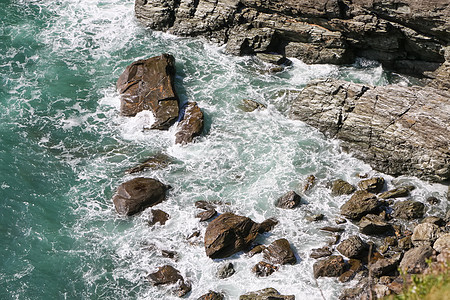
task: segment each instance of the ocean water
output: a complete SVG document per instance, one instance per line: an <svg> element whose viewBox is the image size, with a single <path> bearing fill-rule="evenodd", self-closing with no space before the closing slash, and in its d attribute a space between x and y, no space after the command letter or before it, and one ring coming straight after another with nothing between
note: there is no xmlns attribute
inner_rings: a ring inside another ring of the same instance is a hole
<svg viewBox="0 0 450 300"><path fill-rule="evenodd" d="M367 165L340 150L338 141L325 139L318 131L300 122L285 118L290 99L312 79L331 77L379 85L390 83L412 84L408 78L388 73L377 63L360 59L352 66L308 65L294 59L292 66L277 74L267 73L267 66L250 57L227 56L223 48L198 39L181 38L144 29L135 21L132 0L0 0L0 7L0 267L0 299L177 299L168 287L153 287L144 277L166 263L176 267L192 285L192 291L186 298L195 299L209 290L221 291L230 299L237 299L240 294L272 286L284 294L294 294L300 299L321 299L319 286L327 299L337 298L343 286L332 278L313 280L310 250L325 245L332 237L319 231L319 227L333 224L346 197L331 197L326 182L339 177L354 184L358 183L357 173L378 174ZM152 116L146 111L130 119L119 115L119 98L114 84L126 66L135 60L161 54L170 53L176 57L176 88L182 102L196 100L205 113L206 123L204 135L187 146L174 145L174 129L165 132L144 130L152 123ZM199 223L194 205L197 200L220 201L219 212L231 211L259 222L272 216L280 221L273 231L259 237L257 242L267 244L279 238L287 237L298 256L298 264L282 267L270 277L256 278L250 268L263 258L258 255L250 258L241 252L225 260L212 260L206 257L201 238L186 240L195 231L204 232L208 223ZM156 206L171 215L165 226L148 227L149 210L130 218L117 216L111 198L118 184L138 176L153 177L172 186L167 201ZM307 175L316 175L317 182L311 191L302 196L307 203L292 211L274 209L273 201L288 190L301 191ZM128 176L124 171L150 156L163 152L174 159L167 168ZM411 196L421 202L430 195L445 200L446 186L426 183L415 178L403 177L394 180L417 185ZM223 281L216 278L216 269L225 261L233 262L237 273ZM239 108L244 97L266 104L268 109L249 113ZM326 219L317 223L309 223L305 218L310 213L325 213ZM160 249L177 251L176 259L162 257ZM358 231L354 224L347 223L343 238ZM429 210L429 214L443 212L447 207L443 200L441 205Z"/></svg>

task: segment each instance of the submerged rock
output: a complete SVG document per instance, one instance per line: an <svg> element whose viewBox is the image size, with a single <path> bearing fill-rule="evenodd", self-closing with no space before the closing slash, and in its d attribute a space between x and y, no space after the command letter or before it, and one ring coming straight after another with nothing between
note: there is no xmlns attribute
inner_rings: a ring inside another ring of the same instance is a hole
<svg viewBox="0 0 450 300"><path fill-rule="evenodd" d="M316 181L316 177L313 175L309 175L306 180L306 182L303 187L303 193L304 193L310 190L314 185Z"/></svg>
<svg viewBox="0 0 450 300"><path fill-rule="evenodd" d="M192 142L194 137L198 136L202 133L204 124L204 118L203 113L198 106L196 102L188 102L185 108L184 113L183 119L179 123L177 128L177 132L175 134L175 144L186 144Z"/></svg>
<svg viewBox="0 0 450 300"><path fill-rule="evenodd" d="M172 159L168 156L164 154L158 154L156 155L151 157L146 160L137 166L126 170L126 174L127 173L131 174L143 171L147 169L162 169L166 167L170 164L171 160Z"/></svg>
<svg viewBox="0 0 450 300"><path fill-rule="evenodd" d="M117 212L120 214L129 216L140 212L146 208L158 204L165 200L168 187L162 183L155 179L139 177L123 183L118 188L116 193L113 197L113 201Z"/></svg>
<svg viewBox="0 0 450 300"><path fill-rule="evenodd" d="M352 196L348 201L341 206L340 210L341 214L351 219L359 219L365 215L375 212L381 204L375 195L366 191L358 190Z"/></svg>
<svg viewBox="0 0 450 300"><path fill-rule="evenodd" d="M243 110L247 112L251 112L256 110L259 109L265 109L266 107L265 105L256 101L249 99L243 99L242 102L243 100L242 106L241 106Z"/></svg>
<svg viewBox="0 0 450 300"><path fill-rule="evenodd" d="M260 290L253 292L249 292L239 297L239 300L291 300L295 300L295 296L291 295L281 295L276 289L272 288L267 288L265 289Z"/></svg>
<svg viewBox="0 0 450 300"><path fill-rule="evenodd" d="M293 191L289 191L281 197L277 199L276 203L275 201L275 206L279 208L288 209L292 209L296 207L300 204L301 200L301 198L297 193Z"/></svg>
<svg viewBox="0 0 450 300"><path fill-rule="evenodd" d="M179 113L178 97L175 91L174 85L175 67L175 61L174 57L168 54L162 54L162 55L143 60L137 61L128 66L120 76L117 82L117 89L121 97L121 114L125 116L134 116L138 113L144 110L149 110L154 114L155 122L151 128L154 129L167 129L177 120Z"/></svg>
<svg viewBox="0 0 450 300"><path fill-rule="evenodd" d="M217 277L221 279L223 279L227 278L231 276L235 273L234 265L230 262L229 262L227 263L226 263L220 267L219 268L217 272Z"/></svg>

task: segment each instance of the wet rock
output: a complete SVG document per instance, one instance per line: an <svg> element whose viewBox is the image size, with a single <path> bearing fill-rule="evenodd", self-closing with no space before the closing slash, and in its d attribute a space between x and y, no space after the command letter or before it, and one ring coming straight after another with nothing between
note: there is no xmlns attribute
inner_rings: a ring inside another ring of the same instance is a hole
<svg viewBox="0 0 450 300"><path fill-rule="evenodd" d="M155 225L156 223L160 223L160 225L165 225L166 222L169 218L169 214L168 214L163 211L158 209L154 210L152 208L150 219L148 220L148 224L151 226Z"/></svg>
<svg viewBox="0 0 450 300"><path fill-rule="evenodd" d="M158 154L146 160L142 163L135 167L126 170L126 174L127 173L131 174L144 171L148 169L162 169L166 167L170 164L171 160L172 159L168 156L164 154Z"/></svg>
<svg viewBox="0 0 450 300"><path fill-rule="evenodd" d="M267 219L258 225L258 232L262 234L263 233L271 231L279 222L279 221L274 218L271 218Z"/></svg>
<svg viewBox="0 0 450 300"><path fill-rule="evenodd" d="M411 237L411 240L414 246L425 245L431 246L437 239L440 230L438 226L434 224L428 223L421 223L423 224L418 224L414 229L414 231Z"/></svg>
<svg viewBox="0 0 450 300"><path fill-rule="evenodd" d="M276 203L275 201L275 206L279 208L288 209L292 209L296 207L300 204L301 200L301 198L298 194L293 191L289 191L281 197L277 199Z"/></svg>
<svg viewBox="0 0 450 300"><path fill-rule="evenodd" d="M117 88L121 97L121 114L125 116L134 116L138 113L144 110L150 110L153 114L156 122L152 125L152 129L167 129L177 120L179 112L178 99L174 87L175 65L175 61L174 57L168 54L162 54L162 55L143 60L137 61L128 66L118 79L117 84Z"/></svg>
<svg viewBox="0 0 450 300"><path fill-rule="evenodd" d="M429 204L434 205L436 205L440 203L440 200L438 198L434 197L428 197L426 200Z"/></svg>
<svg viewBox="0 0 450 300"><path fill-rule="evenodd" d="M351 219L359 219L365 215L375 212L381 204L375 195L366 191L359 190L355 192L349 200L341 206L341 214Z"/></svg>
<svg viewBox="0 0 450 300"><path fill-rule="evenodd" d="M342 218L336 218L335 221L335 223L339 225L342 224L346 223L347 222L346 219Z"/></svg>
<svg viewBox="0 0 450 300"><path fill-rule="evenodd" d="M396 176L403 174L411 175L434 181L443 181L450 178L450 170L448 149L449 143L446 137L450 135L447 100L450 96L449 92L423 87L377 86L377 87L336 80L318 80L307 85L293 102L288 113L291 118L301 120L318 129L329 137L340 139L342 147L352 152L354 156L367 162L376 170Z"/></svg>
<svg viewBox="0 0 450 300"><path fill-rule="evenodd" d="M203 113L198 106L196 102L188 102L184 110L184 114L183 118L179 123L177 127L177 131L175 134L175 144L182 144L182 145L190 143L195 137L201 135L203 130L204 122L204 118Z"/></svg>
<svg viewBox="0 0 450 300"><path fill-rule="evenodd" d="M266 247L263 245L257 245L254 247L247 253L249 257L253 257L253 256L262 252L263 252L263 251Z"/></svg>
<svg viewBox="0 0 450 300"><path fill-rule="evenodd" d="M184 279L181 275L178 270L168 265L159 268L157 272L149 274L147 278L151 282L155 285L160 285L173 284L177 283L176 292L179 297L182 297L191 291L191 286L187 281L186 283Z"/></svg>
<svg viewBox="0 0 450 300"><path fill-rule="evenodd" d="M339 179L336 180L332 182L331 193L332 196L348 195L353 193L356 189L354 186L343 180Z"/></svg>
<svg viewBox="0 0 450 300"><path fill-rule="evenodd" d="M363 241L359 236L355 235L354 235L343 241L338 245L336 249L343 255L350 258L356 258L361 256L364 252L364 251L368 249L368 244Z"/></svg>
<svg viewBox="0 0 450 300"><path fill-rule="evenodd" d="M438 253L444 252L444 250L450 250L450 233L446 233L441 236L434 242L433 247Z"/></svg>
<svg viewBox="0 0 450 300"><path fill-rule="evenodd" d="M326 227L321 227L320 230L329 232L336 233L345 231L345 229L341 227L336 227L328 226L324 226Z"/></svg>
<svg viewBox="0 0 450 300"><path fill-rule="evenodd" d="M425 207L423 203L417 201L411 200L408 200L404 201L396 202L393 207L393 211L392 216L398 218L408 220L419 218L423 216Z"/></svg>
<svg viewBox="0 0 450 300"><path fill-rule="evenodd" d="M399 254L394 257L390 258L385 258L379 259L374 263L369 266L369 270L371 271L373 276L378 277L380 277L384 275L388 275L396 271L401 259L401 255Z"/></svg>
<svg viewBox="0 0 450 300"><path fill-rule="evenodd" d="M406 197L409 196L409 191L408 187L400 187L395 189L387 191L378 195L379 198L386 199L402 197Z"/></svg>
<svg viewBox="0 0 450 300"><path fill-rule="evenodd" d="M263 254L264 259L265 259L272 263L284 265L285 264L295 264L297 261L294 252L293 252L289 243L286 239L282 238L274 241L269 246L264 249Z"/></svg>
<svg viewBox="0 0 450 300"><path fill-rule="evenodd" d="M288 60L285 56L279 54L269 53L256 53L256 57L265 62L273 64L280 65L284 64L286 65L290 65L292 62Z"/></svg>
<svg viewBox="0 0 450 300"><path fill-rule="evenodd" d="M303 193L304 193L311 189L315 183L316 179L314 175L309 175L306 180L306 182L303 187Z"/></svg>
<svg viewBox="0 0 450 300"><path fill-rule="evenodd" d="M232 255L249 247L257 236L259 227L259 224L254 222L249 218L237 215L228 212L223 214L222 214L211 222L208 226L206 230L204 239L206 255L212 258L224 258Z"/></svg>
<svg viewBox="0 0 450 300"><path fill-rule="evenodd" d="M209 210L214 209L217 207L214 204L207 201L201 200L195 202L195 207L205 210Z"/></svg>
<svg viewBox="0 0 450 300"><path fill-rule="evenodd" d="M169 250L161 250L161 252L162 256L172 259L176 260L178 259L177 255L178 256L177 252Z"/></svg>
<svg viewBox="0 0 450 300"><path fill-rule="evenodd" d="M315 278L322 277L337 277L344 273L346 269L346 265L342 256L333 255L323 259L319 260L314 263L313 268L314 276Z"/></svg>
<svg viewBox="0 0 450 300"><path fill-rule="evenodd" d="M227 278L231 276L235 273L234 265L230 262L223 264L218 270L217 275L218 278L223 279Z"/></svg>
<svg viewBox="0 0 450 300"><path fill-rule="evenodd" d="M196 218L200 218L200 220L201 222L206 221L212 218L217 215L217 211L215 209L211 209L206 211L201 212L196 215Z"/></svg>
<svg viewBox="0 0 450 300"><path fill-rule="evenodd" d="M242 102L243 100L242 106L241 106L243 110L247 112L251 112L256 110L259 109L265 109L266 107L265 105L256 101L249 99L243 99Z"/></svg>
<svg viewBox="0 0 450 300"><path fill-rule="evenodd" d="M429 245L424 245L413 248L409 250L405 253L403 258L400 263L399 268L407 273L413 274L422 273L424 269L428 267L426 260L433 254L433 250Z"/></svg>
<svg viewBox="0 0 450 300"><path fill-rule="evenodd" d="M362 190L365 190L372 193L377 193L381 191L383 189L385 182L384 178L380 177L375 177L369 179L363 180L358 183L358 187Z"/></svg>
<svg viewBox="0 0 450 300"><path fill-rule="evenodd" d="M254 292L250 292L240 296L238 300L295 300L295 296L291 295L281 295L276 289L272 288L268 288L260 290Z"/></svg>
<svg viewBox="0 0 450 300"><path fill-rule="evenodd" d="M261 277L266 277L278 270L278 267L275 266L269 263L268 263L261 261L252 268L252 272L256 274L256 276Z"/></svg>
<svg viewBox="0 0 450 300"><path fill-rule="evenodd" d="M310 222L316 222L324 219L324 215L322 214L316 214L312 215L306 216L306 220Z"/></svg>
<svg viewBox="0 0 450 300"><path fill-rule="evenodd" d="M207 294L203 295L196 300L224 300L224 296L223 294L212 291L209 291Z"/></svg>
<svg viewBox="0 0 450 300"><path fill-rule="evenodd" d="M195 231L187 237L187 241L188 240L199 237L200 235L200 231L197 230Z"/></svg>
<svg viewBox="0 0 450 300"><path fill-rule="evenodd" d="M311 252L310 257L316 259L329 256L332 254L330 247L325 246L321 248L312 249Z"/></svg>
<svg viewBox="0 0 450 300"><path fill-rule="evenodd" d="M360 230L362 233L370 235L375 234L386 234L392 231L393 231L392 225L391 225L385 221L382 217L381 217L377 215L369 214L361 218L359 225Z"/></svg>
<svg viewBox="0 0 450 300"><path fill-rule="evenodd" d="M339 276L339 281L342 282L347 282L355 277L356 274L363 269L363 265L361 261L357 259L349 259L348 263L349 267L349 269Z"/></svg>
<svg viewBox="0 0 450 300"><path fill-rule="evenodd" d="M155 179L139 177L120 184L113 198L113 201L117 212L122 215L127 215L129 216L140 212L146 208L158 204L165 200L168 187L162 183Z"/></svg>

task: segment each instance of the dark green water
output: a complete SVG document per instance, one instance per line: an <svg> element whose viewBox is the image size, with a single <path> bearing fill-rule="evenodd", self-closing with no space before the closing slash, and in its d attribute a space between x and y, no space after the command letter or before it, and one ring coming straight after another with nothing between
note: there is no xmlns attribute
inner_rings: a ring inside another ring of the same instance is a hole
<svg viewBox="0 0 450 300"><path fill-rule="evenodd" d="M163 264L171 264L193 283L193 292L187 297L195 299L210 289L224 291L231 300L245 292L271 286L283 293L311 299L321 297L311 274L312 260L308 258L309 249L324 245L329 238L303 219L308 211L326 213L332 222L345 198L331 198L325 182L337 177L356 183L356 172L375 174L370 167L340 151L337 142L327 140L315 130L301 123L288 120L285 116L289 98L288 90L298 90L315 77L332 77L374 84L386 84L390 77L375 63L361 60L353 67L309 66L295 60L293 66L278 75L265 73L263 64L252 59L227 56L222 49L199 40L185 39L143 30L133 18L133 0L26 1L0 1L0 196L0 299L172 299L168 288L152 287L143 277ZM119 99L115 89L115 81L126 66L136 59L158 55L165 52L175 55L177 71L176 85L182 101L195 100L206 114L206 133L194 144L182 147L174 145L174 132L145 131L152 117L146 112L134 118L123 118L118 114ZM223 208L261 221L268 217L277 217L282 225L258 241L266 243L281 237L287 237L298 253L299 263L293 266L284 266L270 278L256 278L249 269L260 259L236 255L232 259L238 272L230 278L220 281L215 278L215 271L220 262L207 259L200 240L187 241L186 237L196 230L204 231L207 224L199 224L193 201L217 199L231 204ZM171 219L165 226L147 227L148 211L133 218L118 218L110 200L117 185L133 177L123 171L149 156L161 152L174 157L174 163L164 170L148 171L142 175L156 178L173 186L168 200L157 206L170 214ZM319 181L317 186L305 197L309 204L301 211L280 212L273 208L273 200L289 189L301 190L301 185L309 174L315 174ZM444 187L425 183L413 178L401 178L420 187L414 193L418 199L429 195L444 198ZM269 106L265 111L246 113L239 108L242 98L252 98ZM328 299L336 297L342 287L332 279L321 279L319 283ZM178 261L162 257L156 248L178 251ZM408 84L408 80L397 76L398 81ZM348 232L356 230L348 224Z"/></svg>

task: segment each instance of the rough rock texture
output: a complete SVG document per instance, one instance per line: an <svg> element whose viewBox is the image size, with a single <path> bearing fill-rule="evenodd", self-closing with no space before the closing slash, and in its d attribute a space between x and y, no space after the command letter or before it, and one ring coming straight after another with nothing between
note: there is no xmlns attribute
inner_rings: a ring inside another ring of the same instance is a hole
<svg viewBox="0 0 450 300"><path fill-rule="evenodd" d="M157 272L149 274L147 278L155 285L173 284L177 283L176 292L179 297L182 297L191 291L191 286L187 281L186 283L184 279L181 275L178 270L169 265L164 266L159 268Z"/></svg>
<svg viewBox="0 0 450 300"><path fill-rule="evenodd" d="M261 1L257 0L219 0L215 1L203 0L136 0L135 11L137 18L147 27L185 36L204 36L212 41L222 44L227 42L227 51L234 54L267 53L276 52L301 59L308 63L349 63L355 55L377 60L389 67L406 72L417 73L436 69L444 60L444 48L450 41L450 6L447 0L436 0L425 2L418 0L355 0L351 1L331 0L308 0L304 1L284 0Z"/></svg>
<svg viewBox="0 0 450 300"><path fill-rule="evenodd" d="M331 190L331 195L333 196L348 195L354 192L356 189L354 186L343 180L339 179L336 180L332 182Z"/></svg>
<svg viewBox="0 0 450 300"><path fill-rule="evenodd" d="M365 250L368 249L368 245L358 236L354 235L343 241L338 245L336 249L342 254L347 257L351 258L355 258L360 257Z"/></svg>
<svg viewBox="0 0 450 300"><path fill-rule="evenodd" d="M374 169L393 175L407 174L431 180L442 181L450 178L450 112L450 92L427 87L380 86L376 87L331 79L313 81L304 88L292 105L289 112L291 118L301 120L315 127L328 136L342 140L343 149L349 149L354 155L370 164Z"/></svg>
<svg viewBox="0 0 450 300"><path fill-rule="evenodd" d="M359 225L360 231L365 234L371 235L372 234L385 234L393 230L392 225L388 224L381 216L369 214L361 218Z"/></svg>
<svg viewBox="0 0 450 300"><path fill-rule="evenodd" d="M360 190L355 192L349 200L340 207L341 214L351 219L359 219L365 215L374 212L380 205L380 203L375 195L366 191Z"/></svg>
<svg viewBox="0 0 450 300"><path fill-rule="evenodd" d="M396 202L393 207L393 214L392 214L394 217L408 220L417 218L421 218L423 216L424 212L425 205L422 203L417 201L411 200L408 200L404 201Z"/></svg>
<svg viewBox="0 0 450 300"><path fill-rule="evenodd" d="M406 197L410 195L409 194L410 189L407 187L400 187L392 190L387 191L378 195L379 198L386 199L402 197Z"/></svg>
<svg viewBox="0 0 450 300"><path fill-rule="evenodd" d="M224 298L223 294L212 291L207 292L209 293L203 295L196 300L223 300Z"/></svg>
<svg viewBox="0 0 450 300"><path fill-rule="evenodd" d="M196 216L198 219L199 217L201 222L206 221L212 218L216 215L217 215L217 211L213 208L205 211L199 212Z"/></svg>
<svg viewBox="0 0 450 300"><path fill-rule="evenodd" d="M433 249L429 246L419 246L409 250L405 253L403 258L400 263L399 268L404 271L408 273L421 273L427 266L426 259L430 257L433 253Z"/></svg>
<svg viewBox="0 0 450 300"><path fill-rule="evenodd" d="M200 135L202 133L204 124L204 118L203 113L198 106L196 102L188 102L184 110L184 114L183 119L179 122L177 130L175 134L175 144L186 144L192 142L193 138Z"/></svg>
<svg viewBox="0 0 450 300"><path fill-rule="evenodd" d="M277 207L285 209L290 209L294 208L299 205L301 201L301 197L296 193L293 191L289 191L281 197L276 200L275 205Z"/></svg>
<svg viewBox="0 0 450 300"><path fill-rule="evenodd" d="M134 116L141 111L146 110L152 111L155 121L151 128L154 129L167 129L177 120L179 113L178 97L177 97L174 86L175 66L175 61L174 57L168 54L161 55L144 60L137 61L128 66L118 79L117 84L117 89L121 97L121 114L125 116Z"/></svg>
<svg viewBox="0 0 450 300"><path fill-rule="evenodd" d="M358 183L358 187L362 190L365 190L372 193L379 193L382 189L384 185L385 181L384 178L380 177L375 177L369 179L363 180Z"/></svg>
<svg viewBox="0 0 450 300"><path fill-rule="evenodd" d="M139 177L123 183L119 186L113 198L113 202L118 213L120 214L129 216L137 213L148 207L153 206L165 200L168 187L162 183L155 179Z"/></svg>
<svg viewBox="0 0 450 300"><path fill-rule="evenodd" d="M163 211L158 209L154 210L152 208L151 213L151 215L149 220L148 223L151 226L157 224L155 223L160 223L160 225L165 225L166 222L169 218L169 214Z"/></svg>
<svg viewBox="0 0 450 300"><path fill-rule="evenodd" d="M442 252L445 250L450 250L450 233L445 233L447 234L444 234L437 239L434 244L433 247L437 252Z"/></svg>
<svg viewBox="0 0 450 300"><path fill-rule="evenodd" d="M295 296L291 295L281 295L276 289L272 288L267 288L253 292L250 292L240 296L238 300L295 300Z"/></svg>
<svg viewBox="0 0 450 300"><path fill-rule="evenodd" d="M226 263L220 267L219 268L217 272L217 277L221 279L223 279L227 278L231 276L235 273L234 265L230 262L229 262L227 263Z"/></svg>
<svg viewBox="0 0 450 300"><path fill-rule="evenodd" d="M241 109L247 112L251 112L260 109L265 109L266 107L265 105L256 101L249 99L243 99L242 102Z"/></svg>
<svg viewBox="0 0 450 300"><path fill-rule="evenodd" d="M431 223L421 223L423 224L418 224L414 229L414 231L411 237L411 240L414 246L425 245L431 246L437 239L440 231L439 226L436 225Z"/></svg>
<svg viewBox="0 0 450 300"><path fill-rule="evenodd" d="M164 154L160 153L153 156L147 159L143 162L141 163L137 166L126 170L126 174L127 173L131 174L143 171L149 169L162 169L168 166L171 162L172 158Z"/></svg>
<svg viewBox="0 0 450 300"><path fill-rule="evenodd" d="M387 275L397 270L397 267L400 261L401 257L402 256L398 255L392 258L386 258L378 259L375 263L371 264L369 268L373 275L374 276L379 277L385 275Z"/></svg>
<svg viewBox="0 0 450 300"><path fill-rule="evenodd" d="M322 277L337 277L344 273L346 268L346 265L342 256L337 255L333 255L321 260L316 261L313 266L314 278Z"/></svg>
<svg viewBox="0 0 450 300"><path fill-rule="evenodd" d="M252 269L252 272L256 274L256 276L261 277L266 277L278 270L278 267L266 262L260 261L262 262L257 263Z"/></svg>
<svg viewBox="0 0 450 300"><path fill-rule="evenodd" d="M270 262L276 264L295 264L297 260L294 253L291 248L289 243L286 239L282 238L274 241L268 247L264 249L263 253L263 257Z"/></svg>
<svg viewBox="0 0 450 300"><path fill-rule="evenodd" d="M327 246L325 246L321 248L312 249L311 252L310 257L316 259L328 256L330 256L332 253L331 249Z"/></svg>
<svg viewBox="0 0 450 300"><path fill-rule="evenodd" d="M212 258L224 258L232 255L249 247L257 236L259 228L259 224L255 223L249 218L236 215L232 213L224 213L212 221L208 226L206 230L204 239L206 255Z"/></svg>

